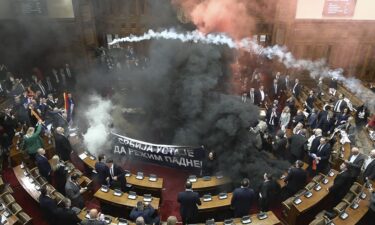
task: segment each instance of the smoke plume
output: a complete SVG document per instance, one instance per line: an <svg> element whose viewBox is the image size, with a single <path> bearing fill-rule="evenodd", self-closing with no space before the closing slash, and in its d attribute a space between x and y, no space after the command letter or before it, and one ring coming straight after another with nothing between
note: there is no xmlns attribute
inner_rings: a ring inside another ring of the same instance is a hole
<svg viewBox="0 0 375 225"><path fill-rule="evenodd" d="M84 139L84 143L86 147L91 153L96 155L105 149L107 149L106 146L108 143L109 125L112 120L111 114L112 104L110 100L104 99L97 95L91 95L89 99L89 104L84 114L86 118L89 125L87 130L85 134L83 135Z"/></svg>

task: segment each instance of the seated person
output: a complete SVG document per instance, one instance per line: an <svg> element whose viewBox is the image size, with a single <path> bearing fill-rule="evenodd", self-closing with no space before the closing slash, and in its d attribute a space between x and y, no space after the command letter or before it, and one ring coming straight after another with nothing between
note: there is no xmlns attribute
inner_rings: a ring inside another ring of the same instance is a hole
<svg viewBox="0 0 375 225"><path fill-rule="evenodd" d="M80 223L83 225L106 225L106 222L104 220L104 215L99 213L97 209L91 209L89 212L89 219L85 219Z"/></svg>
<svg viewBox="0 0 375 225"><path fill-rule="evenodd" d="M139 217L143 217L144 220L146 224L159 224L160 222L160 218L157 216L155 216L155 210L150 204L146 202L145 205L142 201L138 201L136 207L132 209L132 210L129 216L131 220L135 220Z"/></svg>

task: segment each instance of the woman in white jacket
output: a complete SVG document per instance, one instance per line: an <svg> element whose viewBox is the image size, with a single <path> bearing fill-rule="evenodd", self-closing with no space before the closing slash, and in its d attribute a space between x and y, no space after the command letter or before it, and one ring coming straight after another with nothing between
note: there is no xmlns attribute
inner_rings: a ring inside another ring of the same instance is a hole
<svg viewBox="0 0 375 225"><path fill-rule="evenodd" d="M287 105L283 110L280 117L280 126L281 130L285 132L286 129L290 121L291 114L290 113L290 109Z"/></svg>

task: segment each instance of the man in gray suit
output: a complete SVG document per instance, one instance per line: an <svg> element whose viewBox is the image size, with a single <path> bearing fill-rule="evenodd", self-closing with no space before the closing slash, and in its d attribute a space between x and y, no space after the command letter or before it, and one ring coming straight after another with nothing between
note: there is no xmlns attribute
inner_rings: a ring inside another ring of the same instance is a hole
<svg viewBox="0 0 375 225"><path fill-rule="evenodd" d="M81 222L82 225L106 225L104 218L102 218L99 214L98 210L96 209L91 209L89 212L89 219L86 219Z"/></svg>
<svg viewBox="0 0 375 225"><path fill-rule="evenodd" d="M366 156L361 153L357 147L353 147L351 151L351 153L348 160L344 161L347 165L349 170L352 174L353 178L355 179L360 175L361 169L365 161L366 157Z"/></svg>
<svg viewBox="0 0 375 225"><path fill-rule="evenodd" d="M70 179L67 180L65 187L66 196L71 200L72 204L72 206L77 207L81 209L84 208L84 200L81 194L86 191L86 188L81 188L78 183L79 174L72 174L70 178Z"/></svg>

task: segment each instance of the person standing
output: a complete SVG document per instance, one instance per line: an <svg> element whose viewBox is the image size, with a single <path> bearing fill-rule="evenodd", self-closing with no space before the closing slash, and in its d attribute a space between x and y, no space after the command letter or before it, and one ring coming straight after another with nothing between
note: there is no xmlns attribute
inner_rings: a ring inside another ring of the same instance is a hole
<svg viewBox="0 0 375 225"><path fill-rule="evenodd" d="M84 219L81 223L83 225L106 225L106 222L104 220L104 216L102 217L100 213L99 213L97 209L91 209L89 212L89 217L88 219Z"/></svg>
<svg viewBox="0 0 375 225"><path fill-rule="evenodd" d="M66 198L63 200L64 206L65 207L60 207L56 209L56 217L58 221L57 225L77 225L80 221L80 220L77 216L77 215L71 208L71 203L70 199Z"/></svg>
<svg viewBox="0 0 375 225"><path fill-rule="evenodd" d="M64 161L66 161L70 160L70 155L72 151L72 148L70 143L67 137L65 137L64 132L65 132L64 128L60 127L56 127L56 132L54 136L55 142L55 146L56 152L60 158L61 159Z"/></svg>
<svg viewBox="0 0 375 225"><path fill-rule="evenodd" d="M40 175L46 179L50 184L51 182L51 172L52 170L48 160L45 156L46 151L42 148L39 148L38 150L38 154L35 156L36 162Z"/></svg>
<svg viewBox="0 0 375 225"><path fill-rule="evenodd" d="M105 156L104 154L100 154L98 157L98 162L95 163L95 170L97 173L97 179L99 184L102 185L109 185L109 179L110 173L109 168L105 163Z"/></svg>
<svg viewBox="0 0 375 225"><path fill-rule="evenodd" d="M239 218L237 217L242 217L248 215L252 204L255 198L255 193L253 189L249 188L249 183L250 183L249 179L245 178L244 178L241 183L241 187L240 188L236 188L233 192L231 203L231 208L233 209L234 213L234 217Z"/></svg>
<svg viewBox="0 0 375 225"><path fill-rule="evenodd" d="M43 148L43 145L42 140L39 135L42 129L41 121L39 121L36 128L36 131L34 127L29 127L23 140L23 150L24 148L30 157L32 161L33 160L34 160L37 153L38 149Z"/></svg>
<svg viewBox="0 0 375 225"><path fill-rule="evenodd" d="M107 161L106 162L109 169L109 183L111 187L111 188L116 189L114 188L119 188L124 192L126 192L127 188L126 185L127 183L125 175L125 171L119 166L115 164L114 165L113 159L107 159Z"/></svg>
<svg viewBox="0 0 375 225"><path fill-rule="evenodd" d="M84 206L84 200L82 195L86 190L85 188L81 188L78 182L79 175L77 174L72 174L70 178L70 179L67 180L65 187L65 191L66 195L72 202L72 206L82 209Z"/></svg>
<svg viewBox="0 0 375 225"><path fill-rule="evenodd" d="M65 168L64 164L61 163L59 157L56 155L54 155L51 160L51 165L53 177L54 185L57 190L58 191L62 194L65 195L65 186L67 178L67 172L65 169Z"/></svg>
<svg viewBox="0 0 375 225"><path fill-rule="evenodd" d="M56 224L56 219L55 215L57 207L57 203L51 198L50 194L51 190L49 187L50 186L45 186L41 188L41 193L38 200L39 200L39 204L42 212L47 221L51 224Z"/></svg>
<svg viewBox="0 0 375 225"><path fill-rule="evenodd" d="M193 191L192 188L192 183L188 181L185 185L185 191L178 194L178 196L177 200L180 205L180 214L184 225L187 224L195 223L198 215L198 205L202 205L198 193Z"/></svg>
<svg viewBox="0 0 375 225"><path fill-rule="evenodd" d="M270 204L276 200L278 193L279 195L280 189L280 185L276 182L274 180L271 174L265 172L264 176L264 180L260 187L259 192L259 203L261 212L265 212L269 211L269 208Z"/></svg>
<svg viewBox="0 0 375 225"><path fill-rule="evenodd" d="M304 164L301 160L297 160L295 163L295 167L289 169L288 174L285 179L286 184L285 189L285 199L290 197L297 193L300 190L305 186L307 179L307 172L302 168Z"/></svg>

